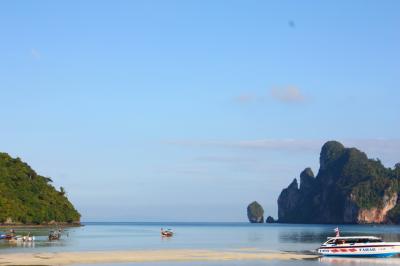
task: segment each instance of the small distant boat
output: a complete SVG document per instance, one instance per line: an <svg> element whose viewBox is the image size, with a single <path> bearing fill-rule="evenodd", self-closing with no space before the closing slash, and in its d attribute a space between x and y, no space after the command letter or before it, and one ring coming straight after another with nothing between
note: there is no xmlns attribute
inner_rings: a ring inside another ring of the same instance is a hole
<svg viewBox="0 0 400 266"><path fill-rule="evenodd" d="M338 236L334 237L329 237L327 241L320 246L318 253L324 256L331 256L354 257L390 257L400 253L400 242L384 242L381 238L373 236L361 236L343 237Z"/></svg>
<svg viewBox="0 0 400 266"><path fill-rule="evenodd" d="M2 239L11 240L15 238L15 231L14 229L10 229L7 233L3 234L1 234L0 239Z"/></svg>
<svg viewBox="0 0 400 266"><path fill-rule="evenodd" d="M163 228L161 228L161 236L166 237L172 237L173 235L173 231L171 229L163 230Z"/></svg>
<svg viewBox="0 0 400 266"><path fill-rule="evenodd" d="M48 238L50 241L59 240L61 237L61 229L57 229L59 230L54 230L49 232L49 234Z"/></svg>
<svg viewBox="0 0 400 266"><path fill-rule="evenodd" d="M35 241L35 237L34 236L30 236L30 234L29 234L25 236L17 236L16 235L15 240L25 242L31 242Z"/></svg>
<svg viewBox="0 0 400 266"><path fill-rule="evenodd" d="M4 239L9 240L11 240L15 238L15 236L11 234L6 234L4 237Z"/></svg>
<svg viewBox="0 0 400 266"><path fill-rule="evenodd" d="M19 235L6 235L6 238L4 238L10 242L10 243L15 242L34 242L35 240L35 236L31 236L29 232L28 235L23 236Z"/></svg>

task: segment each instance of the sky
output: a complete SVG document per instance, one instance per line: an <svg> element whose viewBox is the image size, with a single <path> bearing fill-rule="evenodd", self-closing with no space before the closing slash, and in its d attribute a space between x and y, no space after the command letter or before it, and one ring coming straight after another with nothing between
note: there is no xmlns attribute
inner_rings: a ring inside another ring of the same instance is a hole
<svg viewBox="0 0 400 266"><path fill-rule="evenodd" d="M356 147L366 152L370 158L380 158L388 168L400 161L400 52L400 1L84 1L0 1L0 150L28 162L39 174L53 178L55 187L64 186L69 198L80 212L84 221L246 221L246 206L255 199L264 206L266 216L277 217L277 198L282 190L308 166L318 173L320 148L326 140L338 140L347 146Z"/></svg>

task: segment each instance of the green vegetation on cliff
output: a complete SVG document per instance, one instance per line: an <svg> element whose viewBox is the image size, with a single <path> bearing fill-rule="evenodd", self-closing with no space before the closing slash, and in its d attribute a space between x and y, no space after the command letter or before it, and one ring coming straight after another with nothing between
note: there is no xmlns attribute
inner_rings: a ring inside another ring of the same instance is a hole
<svg viewBox="0 0 400 266"><path fill-rule="evenodd" d="M315 178L310 168L305 169L300 176L300 189L295 179L287 188L283 190L278 200L278 209L279 221L284 222L315 223L400 223L400 217L400 165L396 164L394 168L387 168L377 159L369 159L365 153L355 148L345 148L340 142L330 141L323 145L320 155L320 170Z"/></svg>
<svg viewBox="0 0 400 266"><path fill-rule="evenodd" d="M262 206L256 201L255 201L248 205L247 210L247 214L248 218L251 223L264 223L264 210Z"/></svg>
<svg viewBox="0 0 400 266"><path fill-rule="evenodd" d="M374 207L381 208L383 204L383 199L385 192L390 194L398 191L398 179L394 178L395 176L394 170L384 167L379 159L369 159L366 154L355 148L345 148L339 142L331 141L325 144L326 153L329 153L329 149L337 149L337 158L324 155L324 151L321 152L322 159L320 160L333 162L329 169L325 169L319 174L321 179L325 176L334 176L337 188L344 192L348 192L352 193L354 200L358 207L368 209L370 209ZM337 146L342 146L341 149Z"/></svg>
<svg viewBox="0 0 400 266"><path fill-rule="evenodd" d="M38 175L29 165L17 158L13 158L5 153L0 153L0 223L8 222L30 224L38 224L47 223L52 221L66 223L79 222L80 215L68 199L63 188L58 191L51 185L52 179Z"/></svg>

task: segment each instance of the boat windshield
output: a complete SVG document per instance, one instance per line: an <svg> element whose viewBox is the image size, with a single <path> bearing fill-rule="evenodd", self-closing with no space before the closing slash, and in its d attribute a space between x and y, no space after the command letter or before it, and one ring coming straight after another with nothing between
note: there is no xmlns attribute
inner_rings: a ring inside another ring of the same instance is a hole
<svg viewBox="0 0 400 266"><path fill-rule="evenodd" d="M377 243L384 242L380 239L376 238L350 238L342 239L344 238L340 238L338 239L332 239L326 242L326 244L333 244L337 245L348 244L369 243Z"/></svg>

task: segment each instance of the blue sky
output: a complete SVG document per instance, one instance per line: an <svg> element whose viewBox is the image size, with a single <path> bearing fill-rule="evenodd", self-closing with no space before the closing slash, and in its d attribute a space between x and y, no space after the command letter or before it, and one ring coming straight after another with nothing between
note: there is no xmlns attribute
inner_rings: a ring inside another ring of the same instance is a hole
<svg viewBox="0 0 400 266"><path fill-rule="evenodd" d="M399 1L248 1L1 1L0 6L0 99L1 108L0 150L22 158L41 174L52 177L56 186L64 186L70 198L83 215L83 220L158 221L245 221L247 204L256 199L264 206L267 215L277 216L276 200L281 190L306 167L311 166L317 173L319 149L325 140L335 139L367 151L370 157L378 157L389 167L400 160L400 89L399 84L400 58Z"/></svg>

